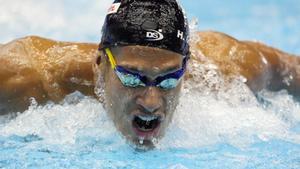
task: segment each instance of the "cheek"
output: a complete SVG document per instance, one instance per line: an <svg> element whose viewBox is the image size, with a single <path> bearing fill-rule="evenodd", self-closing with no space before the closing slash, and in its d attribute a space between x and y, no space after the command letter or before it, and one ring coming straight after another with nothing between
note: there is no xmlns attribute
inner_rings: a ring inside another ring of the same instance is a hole
<svg viewBox="0 0 300 169"><path fill-rule="evenodd" d="M105 93L106 106L110 113L110 114L114 114L116 116L120 117L120 116L128 114L130 107L132 101L133 103L134 99L129 89L123 86L119 80L114 73L115 72L109 71L107 75L108 78L106 78L105 83Z"/></svg>
<svg viewBox="0 0 300 169"><path fill-rule="evenodd" d="M121 95L121 92L123 96L124 94L124 92L122 87L119 83L115 76L112 73L108 74L108 77L105 82L106 89L105 87L106 95L106 100L111 103L113 107L117 107L122 106L119 103L122 102L122 98L121 100L119 96ZM115 106L118 105L119 104L119 106Z"/></svg>
<svg viewBox="0 0 300 169"><path fill-rule="evenodd" d="M165 93L166 111L167 109L168 113L173 114L178 104L179 100L180 93L181 89L181 82L175 89L168 91Z"/></svg>

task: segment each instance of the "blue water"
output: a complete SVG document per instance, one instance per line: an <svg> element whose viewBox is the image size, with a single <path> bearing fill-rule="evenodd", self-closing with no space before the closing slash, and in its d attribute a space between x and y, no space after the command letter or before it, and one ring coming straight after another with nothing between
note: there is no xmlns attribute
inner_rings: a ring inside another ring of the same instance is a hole
<svg viewBox="0 0 300 169"><path fill-rule="evenodd" d="M285 168L294 169L298 169L300 164L299 158L300 154L299 150L300 146L279 140L275 140L264 143L255 144L243 150L238 149L230 145L224 144L220 144L198 148L191 149L179 148L172 148L164 150L155 150L148 152L138 152L126 145L120 146L115 149L106 149L104 145L109 146L115 141L111 140L103 142L98 140L90 139L82 140L76 147L64 146L50 146L39 143L40 138L31 135L24 137L12 136L8 138L0 138L1 148L1 156L0 167L7 168L97 168L122 168L135 169L146 168L148 169L159 168L163 169L168 168L193 168L214 169L219 168L242 169L270 169L281 169Z"/></svg>
<svg viewBox="0 0 300 169"><path fill-rule="evenodd" d="M239 169L280 169L284 168L293 169L298 169L300 165L300 104L284 91L276 93L265 91L258 96L262 101L258 103L247 87L238 82L232 86L234 90L229 90L225 93L220 92L217 97L205 90L196 92L198 86L194 89L184 89L178 109L166 135L157 145L156 149L147 152L136 150L134 146L128 144L116 130L101 105L95 99L83 96L79 93L75 93L69 96L60 104L54 104L50 103L45 106L38 106L34 101L30 108L15 118L9 117L1 117L2 122L0 126L0 168L131 168L144 168L148 169L157 168L183 169L190 168L218 169L222 168ZM187 82L185 88L189 88L189 85L196 86L192 83ZM210 79L212 84L214 79ZM230 96L230 100L225 99Z"/></svg>
<svg viewBox="0 0 300 169"><path fill-rule="evenodd" d="M95 99L83 96L77 93L71 95L60 104L54 104L50 103L45 106L40 106L33 102L32 106L26 111L16 117L8 116L0 117L0 168L69 168L126 168L130 169L134 168L191 169L300 169L300 102L284 91L276 92L263 91L255 97L239 80L233 83L229 89L221 90L224 82L208 65L200 67L191 64L190 68L196 75L205 77L206 81L186 82L180 102L173 121L165 137L156 145L156 149L146 152L138 151L132 145L128 144L116 130L101 105ZM221 1L182 1L190 19L198 18L198 29L203 30L211 29L224 32L241 39L258 40L296 54L300 53L300 41L298 37L300 29L300 3L295 0L269 0L235 1L231 0ZM220 88L220 92L216 94L203 87L207 85L213 85L218 84Z"/></svg>

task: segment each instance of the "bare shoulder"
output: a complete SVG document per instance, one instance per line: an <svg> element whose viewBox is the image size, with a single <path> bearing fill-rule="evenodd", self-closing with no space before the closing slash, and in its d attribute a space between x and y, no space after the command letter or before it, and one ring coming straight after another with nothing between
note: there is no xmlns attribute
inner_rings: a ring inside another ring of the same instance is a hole
<svg viewBox="0 0 300 169"><path fill-rule="evenodd" d="M31 56L34 60L36 69L39 71L45 83L44 88L51 94L50 96L52 100L58 100L68 94L77 90L82 92L88 95L93 95L93 75L92 64L97 54L98 44L88 43L64 42L51 40L39 37L30 37L34 49L37 53L37 55L33 54Z"/></svg>
<svg viewBox="0 0 300 169"><path fill-rule="evenodd" d="M28 56L28 51L24 39L18 39L3 45L0 48L0 103L0 114L12 111L19 111L24 109L28 106L30 97L35 97L39 100L43 100L43 97L46 97L46 93L43 89L43 84L39 75L37 71L34 67Z"/></svg>
<svg viewBox="0 0 300 169"><path fill-rule="evenodd" d="M192 47L200 50L203 55L215 63L219 68L223 74L227 76L236 75L242 75L247 79L247 83L252 90L255 91L261 90L262 88L266 87L270 77L270 67L267 60L261 52L255 48L248 44L238 40L230 36L223 33L217 32L208 31L206 32L198 32L197 35L200 39L191 45Z"/></svg>
<svg viewBox="0 0 300 169"><path fill-rule="evenodd" d="M30 36L18 39L0 46L0 107L20 107L21 109L28 106L28 99L32 97L36 98L41 103L49 100L58 101L62 99L67 94L76 90L82 91L83 93L88 94L93 93L91 87L93 78L92 67L92 61L96 55L97 45L89 43L83 43L61 42L35 36Z"/></svg>
<svg viewBox="0 0 300 169"><path fill-rule="evenodd" d="M294 55L295 54L290 54L258 42L250 42L248 41L244 43L246 43L252 46L263 53L263 54L267 59L272 68L272 74L273 74L269 87L272 90L277 90L286 89L292 94L296 96L300 96L300 56Z"/></svg>

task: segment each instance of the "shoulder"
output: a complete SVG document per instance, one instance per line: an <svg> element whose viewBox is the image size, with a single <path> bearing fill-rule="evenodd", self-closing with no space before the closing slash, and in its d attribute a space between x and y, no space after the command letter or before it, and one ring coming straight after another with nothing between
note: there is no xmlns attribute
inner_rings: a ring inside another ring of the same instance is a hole
<svg viewBox="0 0 300 169"><path fill-rule="evenodd" d="M26 78L30 77L30 73L34 72L34 75L37 80L41 82L44 89L50 95L48 96L54 100L61 97L66 89L63 87L69 82L72 77L84 76L85 78L92 79L92 61L96 54L98 48L97 44L89 43L65 42L53 40L36 36L29 36L23 38L17 39L3 45L0 49L0 63L5 66L0 67L0 79L13 79L14 75L19 77L21 72L21 74L27 73Z"/></svg>
<svg viewBox="0 0 300 169"><path fill-rule="evenodd" d="M247 79L247 83L251 89L255 90L259 90L265 86L268 80L269 76L269 64L263 54L258 50L251 45L238 40L228 35L218 32L208 31L206 32L197 32L194 36L199 37L191 43L192 48L199 50L204 56L206 58L210 60L217 65L219 69L223 74L227 76L238 75L242 75Z"/></svg>
<svg viewBox="0 0 300 169"><path fill-rule="evenodd" d="M74 42L58 41L42 37L36 36L27 36L25 37L16 39L5 44L0 44L1 49L6 48L2 50L8 49L12 49L13 52L14 50L13 49L21 48L29 50L31 49L35 49L40 51L41 52L46 52L50 49L54 47L55 47L67 50L80 50L84 52L88 52L91 50L97 50L97 44L93 43L82 43Z"/></svg>

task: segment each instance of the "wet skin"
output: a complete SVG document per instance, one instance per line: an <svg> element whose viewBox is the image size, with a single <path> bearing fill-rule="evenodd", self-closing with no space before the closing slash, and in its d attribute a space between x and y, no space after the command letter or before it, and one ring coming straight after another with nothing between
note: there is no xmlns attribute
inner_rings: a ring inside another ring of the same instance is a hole
<svg viewBox="0 0 300 169"><path fill-rule="evenodd" d="M137 144L139 144L140 140L143 140L143 145L152 146L152 138L159 138L163 136L164 132L171 120L176 107L178 103L178 100L181 87L181 83L175 88L166 90L155 86L139 87L133 88L124 86L118 78L108 62L104 62L105 66L104 75L105 89L104 87L105 95L105 106L109 115L118 129L127 139L132 141ZM155 48L139 46L132 47L131 45L127 47L121 47L112 49L112 52L115 57L117 64L125 68L134 72L138 72L148 77L148 79L152 81L158 77L175 71L181 69L182 65L183 56L176 53L165 50ZM150 131L139 130L133 119L138 116L149 117L155 117L159 118L159 124Z"/></svg>
<svg viewBox="0 0 300 169"><path fill-rule="evenodd" d="M171 90L166 91L156 87L130 88L123 86L111 68L107 58L103 56L101 60L97 59L97 44L60 42L38 37L25 37L0 46L0 114L18 111L22 112L28 108L30 97L34 97L40 105L50 100L58 103L68 94L77 91L90 96L97 97L93 90L104 85L105 98L101 96L97 98L102 102L105 101L107 110L115 125L127 139L136 143L141 136L146 137L145 145L151 146L151 137L162 137L167 126L171 120L178 101L181 86ZM225 77L230 76L242 76L247 79L246 83L254 93L264 89L278 90L285 89L295 96L300 96L300 58L256 42L239 41L227 35L216 32L199 32L192 36L198 36L200 40L191 44L192 50L201 52L204 57L210 60L215 64ZM152 79L160 75L180 69L183 57L168 51L146 47L124 47L111 49L118 64L133 70L139 70ZM157 134L151 133L146 136L134 129L132 119L136 114L147 115L158 115L162 121ZM190 61L201 64L201 59L192 55ZM193 76L187 72L184 80L193 80ZM285 78L289 77L287 84ZM103 78L102 82L97 80Z"/></svg>

